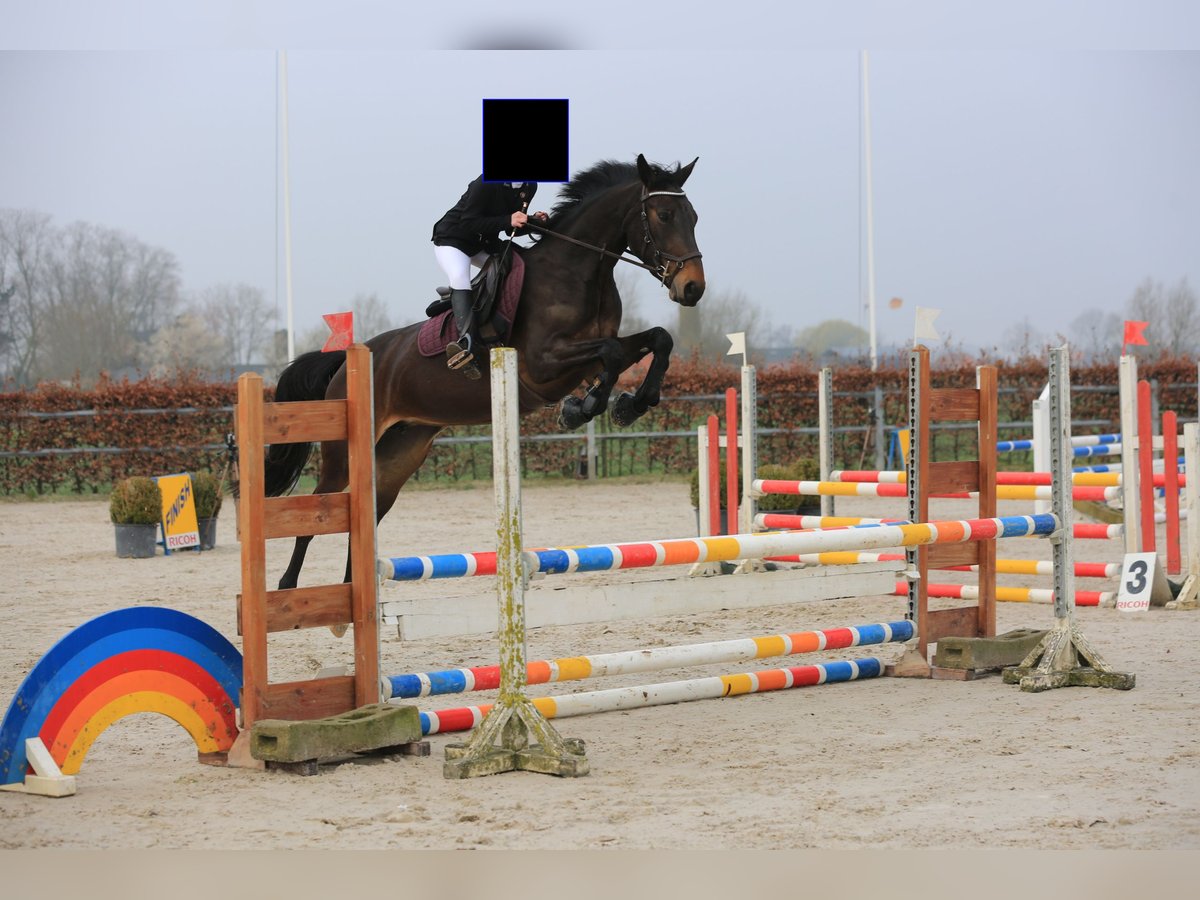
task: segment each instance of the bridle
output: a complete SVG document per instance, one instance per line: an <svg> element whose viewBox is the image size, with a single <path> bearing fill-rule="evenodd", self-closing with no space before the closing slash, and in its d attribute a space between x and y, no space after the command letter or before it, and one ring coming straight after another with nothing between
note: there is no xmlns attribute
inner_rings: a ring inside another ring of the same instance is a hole
<svg viewBox="0 0 1200 900"><path fill-rule="evenodd" d="M608 250L604 247L598 246L552 230L532 220L527 221L526 226L586 248L596 251L603 255L641 267L655 275L665 287L669 287L688 260L702 258L702 253L698 250L681 256L665 253L656 244L649 226L646 202L650 197L662 195L669 196L685 196L685 191L649 191L643 186L640 200L644 239L653 255L653 265ZM675 263L674 271L669 271L670 263Z"/></svg>
<svg viewBox="0 0 1200 900"><path fill-rule="evenodd" d="M649 197L662 195L667 196L685 196L685 191L648 191L643 187L641 197L641 217L644 233L644 243L648 245L653 254L655 265L651 270L661 281L663 285L669 287L674 278L683 268L685 263L691 259L702 258L702 254L699 250L682 256L671 255L660 250L654 240L649 226L646 202ZM668 281L667 273L668 267L662 263L663 258L677 264Z"/></svg>

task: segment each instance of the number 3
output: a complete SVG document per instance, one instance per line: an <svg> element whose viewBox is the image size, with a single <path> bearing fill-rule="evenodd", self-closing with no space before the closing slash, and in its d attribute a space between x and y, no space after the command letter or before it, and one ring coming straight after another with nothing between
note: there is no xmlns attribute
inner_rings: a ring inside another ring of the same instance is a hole
<svg viewBox="0 0 1200 900"><path fill-rule="evenodd" d="M1148 569L1147 563L1143 560L1136 560L1130 566L1128 571L1133 576L1132 580L1126 582L1126 589L1131 594L1137 594L1141 592L1145 589L1147 581L1146 576Z"/></svg>

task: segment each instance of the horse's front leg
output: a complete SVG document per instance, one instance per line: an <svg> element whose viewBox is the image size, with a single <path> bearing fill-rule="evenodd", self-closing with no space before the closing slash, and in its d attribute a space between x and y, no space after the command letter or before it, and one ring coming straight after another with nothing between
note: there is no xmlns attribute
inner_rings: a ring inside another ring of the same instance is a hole
<svg viewBox="0 0 1200 900"><path fill-rule="evenodd" d="M569 367L593 363L598 360L602 368L582 398L571 395L564 398L560 409L559 426L572 431L606 411L613 387L620 375L632 362L621 340L617 338L606 338L572 344L567 352L554 355L554 363L560 367Z"/></svg>
<svg viewBox="0 0 1200 900"><path fill-rule="evenodd" d="M611 416L614 423L622 427L628 426L660 402L662 384L669 365L670 355L673 348L673 339L667 331L659 326L643 332L618 339L630 361L630 365L649 353L653 353L653 359L644 379L634 393L623 392L613 404Z"/></svg>

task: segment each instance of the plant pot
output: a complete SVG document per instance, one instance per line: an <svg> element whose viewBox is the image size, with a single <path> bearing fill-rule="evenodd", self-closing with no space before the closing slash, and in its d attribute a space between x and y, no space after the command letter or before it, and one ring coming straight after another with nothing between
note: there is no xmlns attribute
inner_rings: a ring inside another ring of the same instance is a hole
<svg viewBox="0 0 1200 900"><path fill-rule="evenodd" d="M116 550L116 555L120 558L147 558L152 557L156 554L158 525L154 524L133 524L115 523L114 527Z"/></svg>
<svg viewBox="0 0 1200 900"><path fill-rule="evenodd" d="M198 528L200 544L199 549L203 551L214 549L217 538L217 525L218 519L215 517L203 518L198 519Z"/></svg>

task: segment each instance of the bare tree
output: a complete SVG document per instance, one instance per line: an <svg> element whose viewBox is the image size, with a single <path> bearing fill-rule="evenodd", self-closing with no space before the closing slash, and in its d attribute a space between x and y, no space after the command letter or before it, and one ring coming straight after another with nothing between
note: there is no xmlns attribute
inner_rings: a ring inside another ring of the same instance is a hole
<svg viewBox="0 0 1200 900"><path fill-rule="evenodd" d="M1034 326L1031 319L1027 316L1005 329L997 351L1010 360L1020 360L1040 358L1050 343L1044 334Z"/></svg>
<svg viewBox="0 0 1200 900"><path fill-rule="evenodd" d="M1200 343L1200 301L1185 277L1169 290L1163 283L1148 277L1139 284L1127 305L1127 319L1149 322L1146 335L1150 345L1144 350L1129 348L1134 352L1163 352L1172 356L1186 356L1195 353Z"/></svg>
<svg viewBox="0 0 1200 900"><path fill-rule="evenodd" d="M219 332L198 313L188 312L177 317L174 322L158 330L150 342L149 362L151 373L158 377L166 377L179 372L201 372L217 377L227 377L231 374L230 351Z"/></svg>
<svg viewBox="0 0 1200 900"><path fill-rule="evenodd" d="M170 252L149 246L122 232L85 223L74 223L58 235L47 265L47 290L39 312L45 327L43 349L36 373L39 378L68 378L77 374L85 379L95 378L101 371L140 367L150 362L150 338L173 319L179 303L178 263Z"/></svg>
<svg viewBox="0 0 1200 900"><path fill-rule="evenodd" d="M707 359L724 359L730 343L724 335L736 332L746 332L747 347L753 352L764 348L791 345L791 328L776 328L763 308L753 302L741 290L727 291L715 291L710 288L697 307L700 324L700 336L699 349L701 357Z"/></svg>
<svg viewBox="0 0 1200 900"><path fill-rule="evenodd" d="M28 210L0 209L0 284L6 288L8 300L1 310L0 332L6 336L0 349L0 378L10 378L19 385L29 385L36 380L42 348L43 327L39 311L43 304L46 288L46 263L53 237L49 216Z"/></svg>
<svg viewBox="0 0 1200 900"><path fill-rule="evenodd" d="M217 362L218 366L228 368L266 362L272 350L274 310L267 304L262 290L243 283L216 285L203 291L197 304L197 316L217 337L222 351Z"/></svg>
<svg viewBox="0 0 1200 900"><path fill-rule="evenodd" d="M1164 307L1164 318L1166 326L1166 333L1163 345L1170 355L1177 357L1195 355L1200 348L1200 301L1186 278L1182 278L1178 284L1167 291Z"/></svg>
<svg viewBox="0 0 1200 900"><path fill-rule="evenodd" d="M1069 327L1071 347L1083 362L1095 362L1110 358L1116 358L1120 351L1120 343L1122 332L1122 322L1117 314L1096 309L1088 309L1074 318Z"/></svg>
<svg viewBox="0 0 1200 900"><path fill-rule="evenodd" d="M643 314L640 276L645 274L630 267L618 267L614 277L622 306L621 334L637 333L649 329L653 323Z"/></svg>

